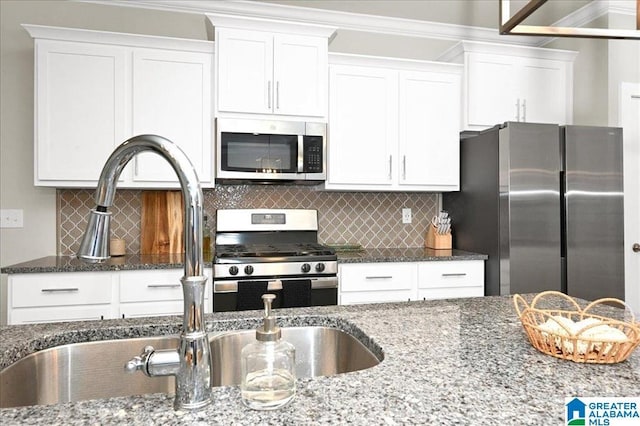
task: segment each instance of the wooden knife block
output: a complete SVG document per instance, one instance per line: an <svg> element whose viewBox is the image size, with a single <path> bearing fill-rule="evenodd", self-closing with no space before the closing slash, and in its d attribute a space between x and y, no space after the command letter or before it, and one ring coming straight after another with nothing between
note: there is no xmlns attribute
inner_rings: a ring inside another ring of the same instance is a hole
<svg viewBox="0 0 640 426"><path fill-rule="evenodd" d="M141 234L140 254L159 254L184 253L183 225L184 217L184 208L182 195L181 191L142 191Z"/></svg>
<svg viewBox="0 0 640 426"><path fill-rule="evenodd" d="M437 234L436 231L437 229L431 224L430 224L427 231L425 239L425 247L438 250L448 250L452 249L452 236L450 232L446 234Z"/></svg>

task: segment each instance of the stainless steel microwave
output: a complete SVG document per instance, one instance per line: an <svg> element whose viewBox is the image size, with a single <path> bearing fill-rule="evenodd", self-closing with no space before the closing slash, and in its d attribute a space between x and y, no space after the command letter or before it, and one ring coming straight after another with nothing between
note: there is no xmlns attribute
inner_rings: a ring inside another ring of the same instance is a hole
<svg viewBox="0 0 640 426"><path fill-rule="evenodd" d="M222 183L237 183L245 181L272 183L282 181L313 184L320 183L326 179L326 123L320 123L218 118L216 122L216 181Z"/></svg>

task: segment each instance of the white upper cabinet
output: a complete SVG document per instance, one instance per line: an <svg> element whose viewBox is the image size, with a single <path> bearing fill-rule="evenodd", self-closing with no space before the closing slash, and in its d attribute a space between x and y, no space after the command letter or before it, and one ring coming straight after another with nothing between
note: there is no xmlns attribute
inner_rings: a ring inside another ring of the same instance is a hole
<svg viewBox="0 0 640 426"><path fill-rule="evenodd" d="M380 186L388 187L392 184L393 160L394 149L397 145L397 76L393 70L342 65L332 65L330 71L331 90L330 97L330 112L328 168L328 187L333 183L337 185Z"/></svg>
<svg viewBox="0 0 640 426"><path fill-rule="evenodd" d="M217 80L217 116L261 115L263 119L276 115L312 118L320 122L327 117L328 72L328 41L335 28L309 24L285 23L271 20L251 19L221 15L207 15L215 27Z"/></svg>
<svg viewBox="0 0 640 426"><path fill-rule="evenodd" d="M472 130L485 128L508 121L567 124L571 124L573 119L573 62L578 52L551 49L465 41L459 43L440 57L441 60L464 64L463 105L462 116L464 129Z"/></svg>
<svg viewBox="0 0 640 426"><path fill-rule="evenodd" d="M36 186L73 187L95 187L104 163L116 146L133 136L141 134L156 134L167 138L181 147L192 162L204 188L213 186L212 117L212 86L213 42L185 40L62 28L24 25L35 40L35 152L34 182ZM179 182L168 164L154 154L139 154L121 173L119 187L142 188L178 188Z"/></svg>
<svg viewBox="0 0 640 426"><path fill-rule="evenodd" d="M459 173L460 87L460 74L448 72L410 71L400 71L399 76L399 156L400 164L398 181L401 186L409 190L411 186L429 186L436 190L457 190L459 185Z"/></svg>
<svg viewBox="0 0 640 426"><path fill-rule="evenodd" d="M121 47L49 40L38 40L35 53L35 90L36 94L35 115L35 185L54 184L59 181L96 182L102 166L119 141L124 141L127 132L125 119L126 73L126 52Z"/></svg>
<svg viewBox="0 0 640 426"><path fill-rule="evenodd" d="M335 54L330 56L330 100L328 150L328 176L324 188L332 190L409 191L450 191L459 189L459 146L461 82L461 67L457 65Z"/></svg>
<svg viewBox="0 0 640 426"><path fill-rule="evenodd" d="M151 49L137 49L133 52L132 135L157 134L165 137L179 145L193 164L198 174L201 184L214 185L212 169L213 156L211 88L212 56L194 52L182 52ZM134 169L132 178L134 182L156 182L162 186L176 181L176 174L165 160L152 153L142 153L134 157Z"/></svg>

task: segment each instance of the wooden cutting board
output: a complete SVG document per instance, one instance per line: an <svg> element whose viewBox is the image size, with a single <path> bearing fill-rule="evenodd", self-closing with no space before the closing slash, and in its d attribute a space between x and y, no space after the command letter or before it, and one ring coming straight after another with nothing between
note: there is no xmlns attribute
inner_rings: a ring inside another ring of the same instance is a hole
<svg viewBox="0 0 640 426"><path fill-rule="evenodd" d="M141 227L141 254L157 254L184 253L183 240L183 227L184 209L181 191L142 191Z"/></svg>

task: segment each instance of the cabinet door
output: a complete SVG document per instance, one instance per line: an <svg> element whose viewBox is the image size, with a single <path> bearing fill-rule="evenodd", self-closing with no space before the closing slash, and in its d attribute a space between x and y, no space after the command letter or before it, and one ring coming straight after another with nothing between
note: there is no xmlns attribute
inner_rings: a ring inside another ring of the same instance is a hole
<svg viewBox="0 0 640 426"><path fill-rule="evenodd" d="M399 184L404 185L426 185L457 190L459 186L459 141L460 121L459 117L460 105L460 75L432 72L412 72L404 71L399 73Z"/></svg>
<svg viewBox="0 0 640 426"><path fill-rule="evenodd" d="M555 123L563 125L568 123L572 120L568 117L567 110L569 101L567 91L567 65L564 61L524 58L519 73L521 79L519 85L521 104L521 117L520 121L538 123Z"/></svg>
<svg viewBox="0 0 640 426"><path fill-rule="evenodd" d="M273 38L271 34L255 31L227 29L219 29L216 34L218 76L217 95L219 111L255 113L271 113L273 102L272 93L273 79Z"/></svg>
<svg viewBox="0 0 640 426"><path fill-rule="evenodd" d="M374 263L372 264L344 264L339 266L339 304L390 302L398 302L416 299L416 274L417 268L415 263Z"/></svg>
<svg viewBox="0 0 640 426"><path fill-rule="evenodd" d="M95 185L103 165L115 146L125 139L126 52L122 47L59 41L37 40L36 45L36 75L35 184L54 185L59 182L61 186L75 185Z"/></svg>
<svg viewBox="0 0 640 426"><path fill-rule="evenodd" d="M56 322L77 321L100 320L113 318L111 306L108 304L104 305L92 305L70 306L39 308L23 308L10 310L8 314L8 325L23 324L48 323Z"/></svg>
<svg viewBox="0 0 640 426"><path fill-rule="evenodd" d="M517 100L518 58L500 55L468 53L467 62L467 99L466 124L472 126L491 126L508 121L519 121L519 112L516 104Z"/></svg>
<svg viewBox="0 0 640 426"><path fill-rule="evenodd" d="M278 35L274 36L274 113L278 114L326 117L326 103L328 87L328 55L327 38L318 37Z"/></svg>
<svg viewBox="0 0 640 426"><path fill-rule="evenodd" d="M146 134L155 134L165 137L180 146L194 166L201 182L206 183L213 183L212 168L213 159L212 146L211 81L212 55L205 53L168 51L147 49L136 49L133 53L133 88L132 125L133 135ZM153 153L142 153L135 157L133 180L140 182L178 183L176 174L165 160Z"/></svg>
<svg viewBox="0 0 640 426"><path fill-rule="evenodd" d="M330 88L328 186L335 185L348 188L349 184L378 187L390 186L392 182L394 155L390 148L397 146L397 73L390 70L352 66L334 65L330 69Z"/></svg>
<svg viewBox="0 0 640 426"><path fill-rule="evenodd" d="M484 295L484 260L472 260L470 261L440 261L422 262L418 264L418 297L422 299L433 299L467 297L479 297Z"/></svg>

